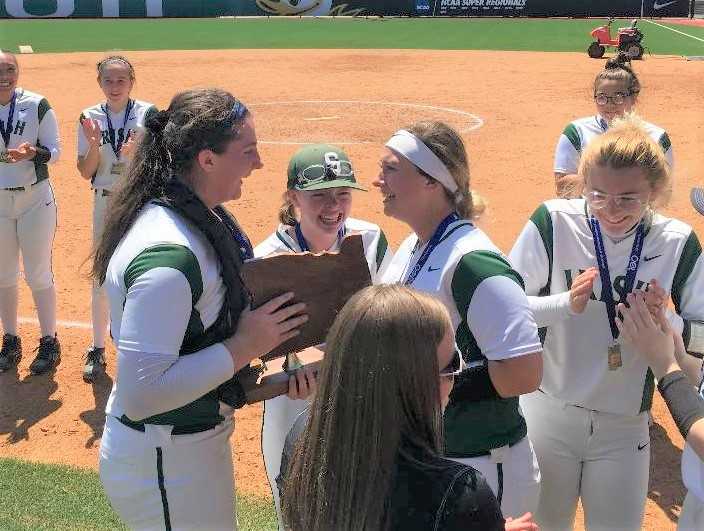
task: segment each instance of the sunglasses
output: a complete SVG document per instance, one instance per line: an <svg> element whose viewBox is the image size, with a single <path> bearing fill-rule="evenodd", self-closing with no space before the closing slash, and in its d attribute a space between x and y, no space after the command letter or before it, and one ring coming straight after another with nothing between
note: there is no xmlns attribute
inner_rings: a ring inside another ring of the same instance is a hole
<svg viewBox="0 0 704 531"><path fill-rule="evenodd" d="M455 344L454 353L450 361L446 367L440 370L440 378L454 379L454 377L460 374L464 370L466 366L463 359L459 348Z"/></svg>
<svg viewBox="0 0 704 531"><path fill-rule="evenodd" d="M354 179L354 172L351 164L347 161L328 159L325 164L314 164L305 168L298 173L297 178L297 184L300 186L307 186L327 181L335 180L341 178Z"/></svg>

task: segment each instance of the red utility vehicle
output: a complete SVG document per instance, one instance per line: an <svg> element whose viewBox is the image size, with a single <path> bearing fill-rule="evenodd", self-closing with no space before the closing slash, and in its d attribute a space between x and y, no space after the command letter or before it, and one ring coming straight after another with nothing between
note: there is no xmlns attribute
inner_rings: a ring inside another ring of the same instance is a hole
<svg viewBox="0 0 704 531"><path fill-rule="evenodd" d="M642 32L637 27L637 19L633 19L630 26L619 28L616 36L612 39L611 32L611 25L614 19L610 17L607 24L596 28L591 31L591 36L595 39L586 50L590 58L599 58L603 57L607 47L613 47L628 54L631 59L641 59L644 53L644 49L641 43L644 36Z"/></svg>

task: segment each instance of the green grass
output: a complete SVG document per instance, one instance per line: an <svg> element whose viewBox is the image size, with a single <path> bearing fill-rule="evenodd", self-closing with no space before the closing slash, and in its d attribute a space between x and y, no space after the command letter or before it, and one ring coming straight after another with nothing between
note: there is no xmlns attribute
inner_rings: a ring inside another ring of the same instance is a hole
<svg viewBox="0 0 704 531"><path fill-rule="evenodd" d="M0 458L0 528L4 531L105 530L126 529L110 507L102 489L97 473L70 467L32 463L11 459ZM238 497L238 517L240 530L276 530L276 518L270 500L248 497Z"/></svg>
<svg viewBox="0 0 704 531"><path fill-rule="evenodd" d="M155 19L89 20L83 19L61 20L0 20L0 48L14 50L21 44L31 44L36 52L183 49L289 48L391 48L414 49L469 49L584 52L590 41L589 30L601 23L601 19L414 19L392 18L382 19L271 19ZM704 43L642 21L641 26L646 36L644 43L655 54L678 55L704 55ZM680 31L704 38L704 28L677 26ZM615 21L614 27L626 25L626 21Z"/></svg>

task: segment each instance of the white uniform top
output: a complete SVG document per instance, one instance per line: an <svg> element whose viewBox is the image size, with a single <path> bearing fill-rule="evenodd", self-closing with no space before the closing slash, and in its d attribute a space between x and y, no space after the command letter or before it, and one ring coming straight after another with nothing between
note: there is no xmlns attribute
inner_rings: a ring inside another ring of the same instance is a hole
<svg viewBox="0 0 704 531"><path fill-rule="evenodd" d="M94 119L100 124L101 138L99 149L100 156L98 168L91 181L93 188L111 189L120 175L120 166L113 166L119 161L114 152L109 140L108 127L105 102L83 110L80 116L78 127L77 149L78 157L83 159L89 150L89 145L80 122L86 119ZM125 110L118 113L108 111L112 125L115 131L116 141L121 138L125 141L131 132L139 132L143 130L145 120L149 112L157 110L153 104L138 100L132 100L134 104L125 123Z"/></svg>
<svg viewBox="0 0 704 531"><path fill-rule="evenodd" d="M704 463L698 456L688 443L685 443L681 461L681 470L683 482L689 493L693 494L700 502L704 503ZM704 401L704 365L700 376L699 393Z"/></svg>
<svg viewBox="0 0 704 531"><path fill-rule="evenodd" d="M601 279L597 275L591 297L583 314L572 315L569 309L569 290L574 279L587 268L597 266L592 234L588 225L586 205L583 199L549 200L538 208L522 231L509 256L511 261L524 278L528 296L556 296L563 311L554 312L552 322L541 322L548 328L544 342L542 391L566 403L609 413L631 415L650 409L654 385L652 373L642 358L626 346L621 346L622 367L612 371L608 369L607 352L613 341L605 304L601 299ZM704 260L699 242L691 227L679 221L655 214L646 217L646 232L634 289L642 289L653 278L672 295L676 312L684 319L700 320L704 318ZM608 261L615 304L625 300L625 274L635 235L634 230L617 243L605 235L603 239Z"/></svg>
<svg viewBox="0 0 704 531"><path fill-rule="evenodd" d="M608 125L600 115L576 119L566 126L559 138L556 148L554 162L554 173L577 174L580 156L586 146L595 138L607 131ZM673 168L673 153L670 139L665 130L648 122L643 122L644 127L652 139L662 147L669 165Z"/></svg>
<svg viewBox="0 0 704 531"><path fill-rule="evenodd" d="M51 158L45 163L41 163L34 160L27 160L15 163L0 163L0 188L10 188L30 185L48 178L47 163L54 163L60 158L60 146L58 125L55 113L46 99L40 95L21 88L17 88L15 104L9 146L4 146L4 141L0 136L0 154L10 148L17 148L21 143L28 142L34 146L40 146L48 150ZM7 127L7 123L11 104L10 102L6 105L0 105L0 118L3 128Z"/></svg>
<svg viewBox="0 0 704 531"><path fill-rule="evenodd" d="M541 348L535 323L519 275L513 271L501 252L482 231L466 220L459 220L450 224L411 285L415 289L435 295L448 308L458 344L466 361L471 363L483 360L503 360L538 352ZM525 425L519 413L517 400L507 399L512 402L504 418L492 418L492 411L499 412L498 407L487 406L486 418L465 404L449 404L445 414L446 455L454 457L466 457L516 442L525 436ZM387 283L404 282L423 253L424 248L418 248L418 236L412 233L400 246L382 280ZM478 402L476 408L482 408L483 402ZM470 425L469 414L475 425ZM511 425L504 424L507 417Z"/></svg>
<svg viewBox="0 0 704 531"><path fill-rule="evenodd" d="M345 234L357 233L361 234L366 258L368 263L373 284L378 283L391 261L393 254L389 248L385 234L377 225L364 221L348 217L345 223ZM287 225L279 224L277 230L255 248L254 253L256 257L263 257L274 253L289 252L301 252L301 248L296 238L293 228ZM331 251L339 250L339 241L337 241Z"/></svg>
<svg viewBox="0 0 704 531"><path fill-rule="evenodd" d="M216 320L224 300L225 288L221 276L221 269L214 250L202 233L167 208L149 203L141 212L116 249L108 265L105 284L110 301L111 333L118 352L118 372L106 409L107 414L120 418L123 414L134 421L181 407L199 398L234 376L234 365L228 349L220 342L197 352L179 357L181 346L194 330L207 330ZM221 402L220 411L224 417L233 410Z"/></svg>

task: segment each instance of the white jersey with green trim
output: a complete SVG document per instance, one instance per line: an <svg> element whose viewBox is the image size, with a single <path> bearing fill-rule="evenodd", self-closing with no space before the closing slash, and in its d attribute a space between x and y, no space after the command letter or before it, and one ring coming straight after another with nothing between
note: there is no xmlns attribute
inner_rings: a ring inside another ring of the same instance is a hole
<svg viewBox="0 0 704 531"><path fill-rule="evenodd" d="M25 142L33 146L40 146L48 150L50 157L48 161L26 160L14 163L6 163L0 162L0 188L11 188L30 185L49 178L47 165L57 162L60 156L59 130L56 116L47 99L40 95L22 88L16 88L16 97L11 127L9 145L5 146L4 141L0 136L0 155L10 148L15 149ZM0 118L3 128L7 127L11 103L0 105Z"/></svg>
<svg viewBox="0 0 704 531"><path fill-rule="evenodd" d="M369 266L372 282L377 284L391 262L393 254L388 245L387 239L380 227L372 223L348 217L345 223L345 235L357 233L361 234L366 258ZM301 248L296 238L293 226L279 224L277 230L255 248L254 253L256 257L267 256L274 253L289 252L301 252ZM331 251L338 251L340 242L336 242Z"/></svg>
<svg viewBox="0 0 704 531"><path fill-rule="evenodd" d="M625 345L621 345L622 367L609 371L607 352L613 341L606 308L601 295L601 279L597 275L591 297L583 314L573 315L569 310L569 297L559 297L568 293L574 279L587 268L597 267L594 244L587 217L587 207L583 199L545 201L535 212L522 231L509 256L512 263L524 278L528 296L557 296L564 307L561 312L553 312L552 322L539 323L546 325L544 344L542 391L566 403L608 413L635 415L650 408L654 386L652 374L643 359ZM645 216L646 231L634 289L642 289L654 278L671 295L677 312L683 319L704 320L704 261L700 243L691 227L684 223L655 213ZM604 245L607 256L614 300L617 304L625 299L625 275L635 236L634 228L624 238L617 242L604 235Z"/></svg>
<svg viewBox="0 0 704 531"><path fill-rule="evenodd" d="M459 220L450 224L411 284L413 288L434 295L446 306L450 315L458 346L468 364L482 363L486 360L503 360L539 352L541 348L536 325L529 307L520 276L513 269L500 251L483 232L466 220ZM445 411L445 456L456 458L487 455L493 449L515 444L526 436L526 426L518 405L518 399L514 398L487 400L468 404L451 399ZM424 246L418 246L418 236L413 234L402 243L383 279L385 283L406 282L409 274L423 254Z"/></svg>
<svg viewBox="0 0 704 531"><path fill-rule="evenodd" d="M434 294L443 302L450 312L453 327L457 330L461 322L466 320L483 356L491 360L507 359L540 351L541 346L538 340L537 330L521 286L511 279L504 276L509 267L503 254L484 233L465 219L450 224L441 239L412 283L413 288ZM412 233L399 247L383 280L387 283L404 282L423 252L423 248L418 248L418 236ZM483 280L470 291L462 293L457 301L452 289L462 280L458 276L468 272L463 266L463 262L472 253L490 253L499 259L489 266L495 268L482 274ZM497 292L506 298L506 302L496 299ZM467 306L466 314L462 314L458 309ZM504 305L513 306L508 311L504 311Z"/></svg>
<svg viewBox="0 0 704 531"><path fill-rule="evenodd" d="M97 120L101 133L101 137L99 151L100 155L99 164L95 174L91 181L93 188L111 189L122 170L121 162L116 156L110 143L107 118L105 108L105 103L100 103L83 110L80 116L77 131L77 153L79 158L84 157L90 148L80 123L85 119ZM144 122L149 112L157 111L153 104L139 100L133 100L133 105L125 123L125 109L118 113L114 113L108 110L111 122L115 131L116 141L122 138L125 142L130 133L142 132L144 126Z"/></svg>
<svg viewBox="0 0 704 531"><path fill-rule="evenodd" d="M221 278L221 268L214 250L199 230L166 207L150 204L145 206L114 252L107 269L105 285L110 301L111 333L118 352L118 365L139 363L131 358L145 357L152 360L140 369L139 377L141 386L165 384L172 380L171 385L164 385L154 397L161 403L155 404L160 410L136 416L127 411L123 403L135 382L116 379L105 412L119 418L124 414L134 420L181 407L197 399L233 376L233 359L222 343L217 343L200 351L178 358L183 342L208 329L216 320L223 303L226 289ZM221 403L221 415L226 416L233 410Z"/></svg>
<svg viewBox="0 0 704 531"><path fill-rule="evenodd" d="M573 174L577 173L581 154L586 146L594 139L608 130L608 125L603 117L596 115L575 120L566 126L559 138L556 148L554 160L554 173ZM652 139L661 146L671 167L674 165L673 154L670 138L665 130L648 122L643 122L644 127Z"/></svg>

